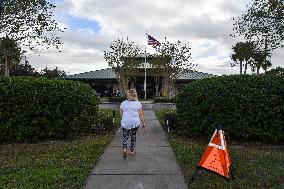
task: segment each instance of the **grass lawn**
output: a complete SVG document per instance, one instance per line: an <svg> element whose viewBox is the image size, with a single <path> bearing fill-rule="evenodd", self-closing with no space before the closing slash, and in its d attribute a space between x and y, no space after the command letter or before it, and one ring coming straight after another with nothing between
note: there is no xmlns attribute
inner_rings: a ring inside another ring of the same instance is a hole
<svg viewBox="0 0 284 189"><path fill-rule="evenodd" d="M206 170L202 170L193 183L189 184L190 179L195 172L197 166L209 142L210 138L209 137L207 142L201 142L201 140L187 139L171 134L168 138L173 149L176 155L177 160L182 171L186 182L188 183L188 188L199 189L221 189L225 188L242 189L282 189L284 188L284 152L283 148L258 148L253 146L244 148L230 147L230 141L226 141L229 147L229 154L232 160L236 160L238 167L235 172L236 178L230 182L229 182L224 178ZM161 123L163 111L157 111L156 114Z"/></svg>
<svg viewBox="0 0 284 189"><path fill-rule="evenodd" d="M65 188L79 189L83 187L91 171L95 166L101 155L106 147L111 141L115 132L111 132L100 136L88 136L77 139L31 144L0 144L0 189L16 188L19 189L40 189L42 188L47 189L51 188L54 189ZM119 126L119 114L116 110L116 116L115 125ZM112 114L110 110L108 114Z"/></svg>
<svg viewBox="0 0 284 189"><path fill-rule="evenodd" d="M29 189L48 188L81 188L84 184L91 170L95 165L100 156L113 137L113 134L109 134L102 136L88 136L88 137L73 141L61 141L50 143L28 144L12 144L0 145L1 152L0 157L0 181L1 185L0 188L25 188Z"/></svg>
<svg viewBox="0 0 284 189"><path fill-rule="evenodd" d="M284 188L284 150L276 149L243 148L229 148L230 156L237 161L238 165L236 172L236 178L229 183L225 179L206 170L202 170L193 183L188 185L189 188L207 189L237 188L241 189L244 188L264 188L262 189L272 188L279 189ZM195 171L196 167L202 156L207 145L208 144L200 144L191 140L185 140L173 135L169 137L170 142L176 155L177 160L181 168L186 181L188 183Z"/></svg>

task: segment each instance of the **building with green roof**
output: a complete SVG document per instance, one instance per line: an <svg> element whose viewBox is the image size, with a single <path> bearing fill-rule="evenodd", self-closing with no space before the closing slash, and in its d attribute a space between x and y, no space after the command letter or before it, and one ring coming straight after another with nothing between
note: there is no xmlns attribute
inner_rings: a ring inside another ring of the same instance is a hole
<svg viewBox="0 0 284 189"><path fill-rule="evenodd" d="M119 86L118 79L114 72L113 72L111 68L104 69L93 71L77 74L67 76L62 79L73 80L81 81L87 83L101 96L116 96L120 94L119 90ZM197 79L201 79L213 77L214 75L206 73L194 71L190 71L181 75L181 76L176 79L175 85L172 95L176 94L181 87ZM129 80L128 84L128 88L135 87L140 98L144 98L144 70L142 67L139 73L139 70L135 75L134 80ZM147 97L150 98L158 95L155 89L155 83L154 76L149 73L147 76L147 88L146 86L147 92ZM163 86L161 83L159 86L159 92L158 96L167 96L163 92Z"/></svg>

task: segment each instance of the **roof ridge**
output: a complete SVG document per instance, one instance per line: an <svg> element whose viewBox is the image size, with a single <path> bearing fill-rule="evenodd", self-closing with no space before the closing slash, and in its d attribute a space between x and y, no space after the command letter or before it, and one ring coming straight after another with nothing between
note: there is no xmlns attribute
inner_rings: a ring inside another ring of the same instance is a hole
<svg viewBox="0 0 284 189"><path fill-rule="evenodd" d="M70 75L63 78L70 79L85 79L83 78L92 79L113 79L117 78L116 74L115 73L112 69L113 68L104 68L102 69L96 70L82 73ZM177 79L200 79L205 78L214 77L215 75L207 73L196 71L198 70L190 70L187 72L185 72L180 75Z"/></svg>

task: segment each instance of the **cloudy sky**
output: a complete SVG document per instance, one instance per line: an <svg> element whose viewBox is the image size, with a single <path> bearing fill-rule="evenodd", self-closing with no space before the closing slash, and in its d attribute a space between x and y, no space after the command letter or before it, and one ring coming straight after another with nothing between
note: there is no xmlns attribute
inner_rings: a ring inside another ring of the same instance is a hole
<svg viewBox="0 0 284 189"><path fill-rule="evenodd" d="M109 50L109 44L118 38L127 38L143 48L147 47L147 52L153 52L152 46L147 46L146 31L151 35L162 42L166 39L171 42L177 42L177 40L184 42L189 42L192 52L192 60L197 66L195 70L212 74L237 74L240 70L236 67L230 67L230 57L232 45L238 40L229 36L232 31L232 17L239 16L246 9L246 5L249 0L181 0L71 0L49 0L57 6L54 12L56 20L63 27L68 28L62 35L62 40L64 43L60 48L61 52L54 50L40 54L40 56L31 54L29 56L30 64L39 69L47 66L51 68L57 67L65 71L69 74L73 74L91 71L109 67L104 59L103 52ZM284 66L284 49L276 50L272 58L273 67L280 66Z"/></svg>

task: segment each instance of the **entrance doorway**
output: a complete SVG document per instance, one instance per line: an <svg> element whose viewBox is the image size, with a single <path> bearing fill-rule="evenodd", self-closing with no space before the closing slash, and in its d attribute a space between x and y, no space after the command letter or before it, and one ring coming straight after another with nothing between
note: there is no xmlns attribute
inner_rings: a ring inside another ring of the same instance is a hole
<svg viewBox="0 0 284 189"><path fill-rule="evenodd" d="M147 91L146 95L147 99L152 98L155 96L155 82L153 77L147 77L146 80L146 91ZM137 77L136 80L135 85L137 92L139 100L140 99L144 99L144 79L146 78L142 77Z"/></svg>

